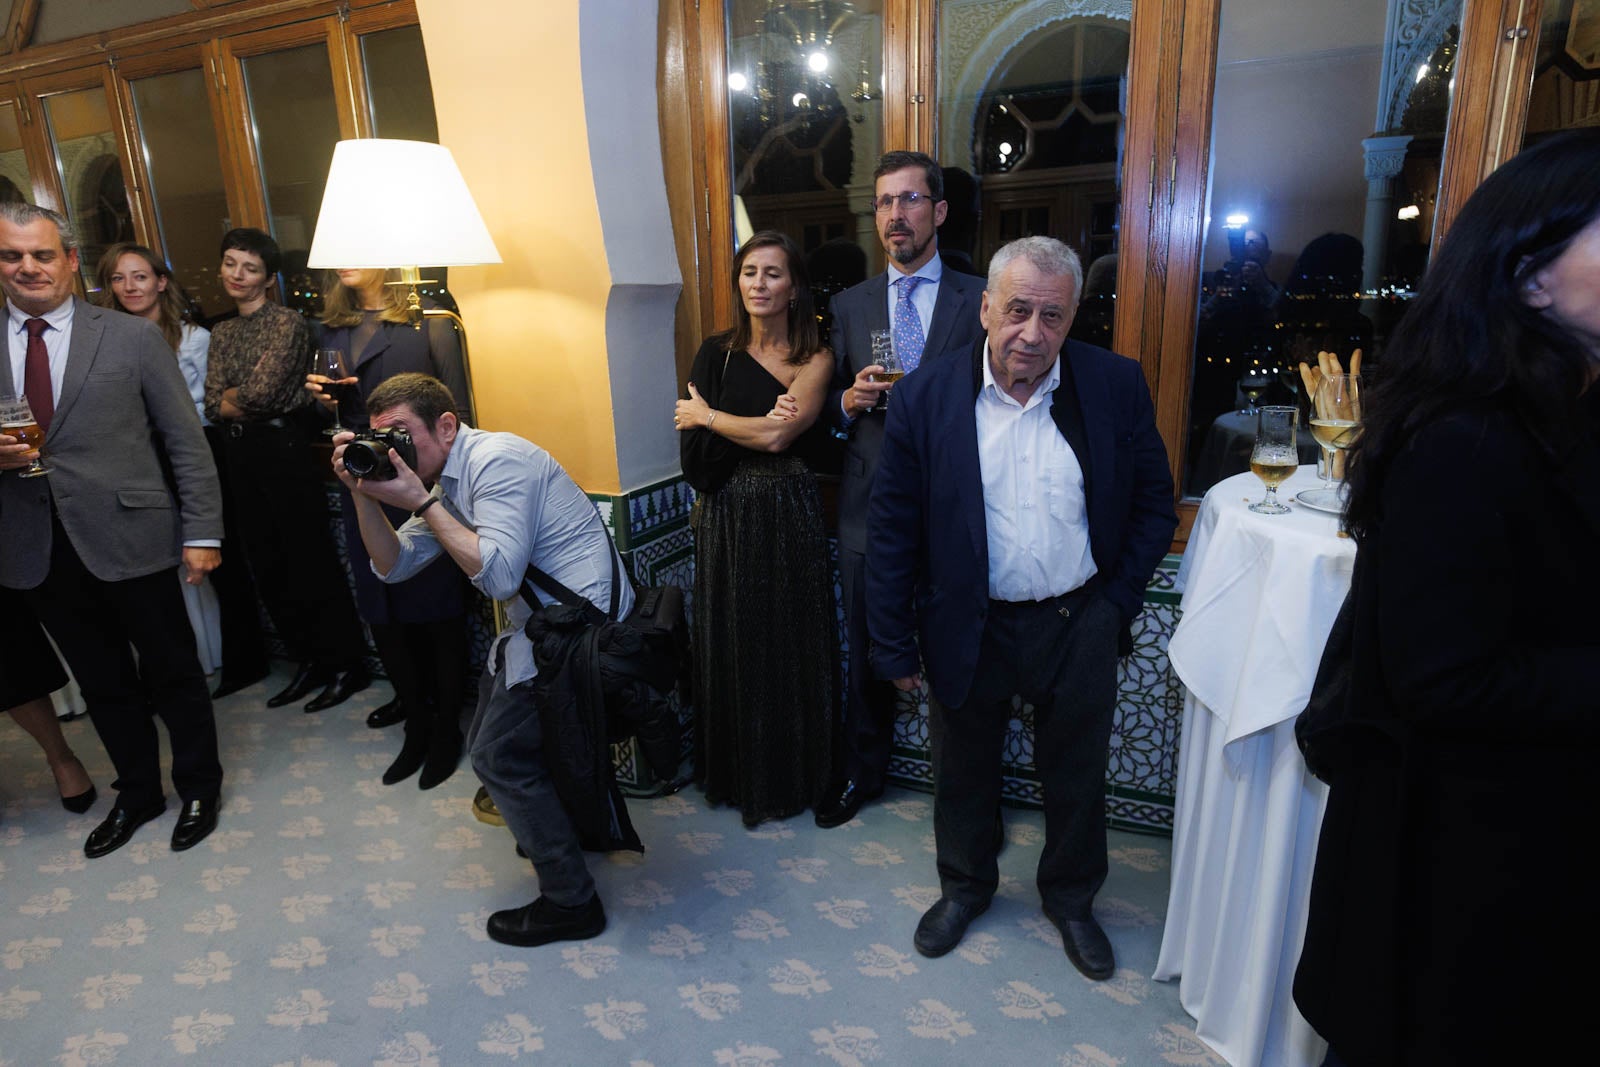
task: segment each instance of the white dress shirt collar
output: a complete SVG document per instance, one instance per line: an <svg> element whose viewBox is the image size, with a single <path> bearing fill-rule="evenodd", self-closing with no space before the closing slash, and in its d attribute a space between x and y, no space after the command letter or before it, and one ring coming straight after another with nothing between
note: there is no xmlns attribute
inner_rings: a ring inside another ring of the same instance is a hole
<svg viewBox="0 0 1600 1067"><path fill-rule="evenodd" d="M1003 402L1012 406L1028 410L1042 402L1059 387L1061 379L1061 359L1059 354L1042 381L1036 387L1026 404L1021 403L1000 387L992 371L988 341L985 340L982 360L983 374L983 384L979 394L992 389L996 397Z"/></svg>

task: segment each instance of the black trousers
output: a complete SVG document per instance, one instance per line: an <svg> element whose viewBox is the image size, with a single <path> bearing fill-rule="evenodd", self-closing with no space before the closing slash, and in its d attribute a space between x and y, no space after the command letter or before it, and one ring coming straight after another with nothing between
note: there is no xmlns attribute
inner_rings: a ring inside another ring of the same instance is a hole
<svg viewBox="0 0 1600 1067"><path fill-rule="evenodd" d="M43 583L26 594L36 614L58 644L83 693L93 725L116 770L117 806L136 810L164 802L155 716L166 726L173 755L171 779L182 802L218 796L223 775L211 702L178 582L172 569L113 583L95 578L85 567L58 520L53 525L50 569Z"/></svg>
<svg viewBox="0 0 1600 1067"><path fill-rule="evenodd" d="M846 689L843 704L842 759L834 761L864 792L875 793L883 787L892 752L894 720L898 693L890 682L875 678L870 663L865 586L866 582L866 559L864 554L840 546L839 553L841 583L848 650Z"/></svg>
<svg viewBox="0 0 1600 1067"><path fill-rule="evenodd" d="M1046 833L1036 879L1046 912L1060 920L1085 920L1108 869L1105 832L1104 785L1116 692L1118 611L1105 597L1087 588L1045 601L1017 604L991 600L972 689L965 704L951 708L930 697L930 725L935 793L934 819L938 867L943 895L971 905L988 901L998 886L996 822L999 811L1003 741L1013 715L1012 698L1019 695L1034 706L1034 758L1043 791Z"/></svg>
<svg viewBox="0 0 1600 1067"><path fill-rule="evenodd" d="M268 423L231 422L224 425L227 462L240 535L259 591L272 623L296 660L335 670L353 666L365 659L365 638L333 540L326 494L312 459L309 431L290 420L278 419Z"/></svg>
<svg viewBox="0 0 1600 1067"><path fill-rule="evenodd" d="M459 733L467 680L468 637L465 616L429 623L368 623L380 659L405 712L405 732L419 732L425 736L437 729Z"/></svg>
<svg viewBox="0 0 1600 1067"><path fill-rule="evenodd" d="M260 618L255 585L251 577L236 507L231 497L231 480L226 460L224 430L220 425L205 426L205 433L222 485L224 521L223 562L208 575L219 602L223 677L248 678L264 673L269 665Z"/></svg>

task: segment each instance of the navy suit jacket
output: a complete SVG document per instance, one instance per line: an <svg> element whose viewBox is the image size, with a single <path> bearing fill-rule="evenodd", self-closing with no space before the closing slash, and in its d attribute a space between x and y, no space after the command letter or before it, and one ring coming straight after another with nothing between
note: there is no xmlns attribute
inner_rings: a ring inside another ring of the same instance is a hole
<svg viewBox="0 0 1600 1067"><path fill-rule="evenodd" d="M833 315L831 342L836 366L823 414L834 427L842 427L841 394L850 388L857 374L872 362L870 336L873 329L889 329L887 272L881 272L837 295L830 305ZM884 411L865 413L847 428L848 440L839 493L839 538L841 546L860 553L866 551L868 500L883 435ZM942 273L920 367L950 350L965 350L982 332L978 317L985 280L946 268Z"/></svg>
<svg viewBox="0 0 1600 1067"><path fill-rule="evenodd" d="M981 337L972 347L945 355L898 383L889 410L869 511L870 562L867 571L867 597L873 673L886 680L918 674L924 662L932 691L947 707L964 704L970 691L989 604L987 537L975 414L984 348ZM1084 469L1090 543L1100 589L1118 609L1123 623L1122 652L1131 650L1128 627L1141 609L1146 585L1168 548L1178 522L1166 449L1155 427L1153 406L1139 364L1107 350L1069 340L1061 353L1063 384L1056 392L1050 413Z"/></svg>

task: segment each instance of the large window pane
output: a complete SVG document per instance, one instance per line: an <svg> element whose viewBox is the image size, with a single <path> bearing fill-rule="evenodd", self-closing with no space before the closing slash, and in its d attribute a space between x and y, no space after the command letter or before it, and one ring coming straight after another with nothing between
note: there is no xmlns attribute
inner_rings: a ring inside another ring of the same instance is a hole
<svg viewBox="0 0 1600 1067"><path fill-rule="evenodd" d="M1296 364L1315 364L1318 351L1333 351L1347 364L1354 349L1364 351L1363 374L1380 373L1383 347L1427 261L1459 32L1460 0L1401 5L1382 0L1222 0L1201 289L1184 488L1196 497L1221 478L1246 470L1255 420L1246 410L1246 388L1262 402L1308 405ZM1304 433L1303 463L1315 460L1316 447Z"/></svg>
<svg viewBox="0 0 1600 1067"><path fill-rule="evenodd" d="M116 242L134 239L133 225L112 122L104 90L98 87L46 97L44 104L58 171L66 202L66 214L78 231L80 246L80 270L86 281L92 278L99 259L105 248Z"/></svg>
<svg viewBox="0 0 1600 1067"><path fill-rule="evenodd" d="M1593 3L1557 3L1546 4L1539 32L1538 47L1527 119L1525 142L1530 143L1565 129L1600 124L1600 38L1600 7Z"/></svg>
<svg viewBox="0 0 1600 1067"><path fill-rule="evenodd" d="M1086 269L1083 299L1071 335L1111 348L1114 307L1131 3L1097 5L1095 16L1069 15L1062 6L1017 1L997 4L946 3L941 6L939 32L940 140L951 212L940 232L941 253L966 257L973 273L985 274L990 256L1003 244L1020 236L1055 236L1078 250ZM972 182L970 195L962 196L958 186Z"/></svg>
<svg viewBox="0 0 1600 1067"><path fill-rule="evenodd" d="M741 239L754 230L775 229L790 235L806 255L825 335L830 322L826 308L831 296L884 267L871 204L874 165L882 150L882 0L792 0L786 3L728 0L728 76L736 231Z"/></svg>
<svg viewBox="0 0 1600 1067"><path fill-rule="evenodd" d="M326 45L320 43L244 59L247 97L265 186L270 229L284 251L284 302L297 308L312 303L305 295L317 289L305 266L334 146L341 136Z"/></svg>
<svg viewBox="0 0 1600 1067"><path fill-rule="evenodd" d="M33 202L32 182L21 140L14 105L0 102L0 202Z"/></svg>
<svg viewBox="0 0 1600 1067"><path fill-rule="evenodd" d="M191 69L139 79L131 83L136 119L150 181L160 235L160 244L175 275L190 296L198 300L209 317L232 309L217 275L217 247L223 233L231 227L216 137L202 71Z"/></svg>
<svg viewBox="0 0 1600 1067"><path fill-rule="evenodd" d="M363 35L360 39L373 129L377 137L437 142L438 136L432 93L420 27L408 26Z"/></svg>

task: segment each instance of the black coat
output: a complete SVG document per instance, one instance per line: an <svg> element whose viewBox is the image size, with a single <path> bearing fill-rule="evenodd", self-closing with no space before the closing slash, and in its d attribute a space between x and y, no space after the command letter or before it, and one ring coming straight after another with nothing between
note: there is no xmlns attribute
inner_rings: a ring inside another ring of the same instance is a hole
<svg viewBox="0 0 1600 1067"><path fill-rule="evenodd" d="M1359 548L1353 585L1355 619L1351 695L1356 715L1383 721L1361 758L1333 778L1318 847L1304 948L1295 983L1295 1002L1348 1064L1558 1063L1571 1029L1580 1027L1578 969L1592 966L1600 947L1578 858L1594 838L1593 766L1600 744L1600 576L1591 558L1600 542L1600 445L1592 437L1554 463L1504 411L1455 413L1424 428L1392 462L1383 491L1380 521Z"/></svg>

